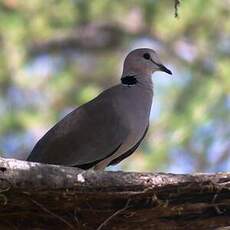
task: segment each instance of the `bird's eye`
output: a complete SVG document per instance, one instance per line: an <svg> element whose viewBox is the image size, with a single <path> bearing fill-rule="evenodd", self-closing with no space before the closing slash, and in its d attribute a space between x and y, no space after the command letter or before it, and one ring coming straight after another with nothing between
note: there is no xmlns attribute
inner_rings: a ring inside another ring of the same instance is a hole
<svg viewBox="0 0 230 230"><path fill-rule="evenodd" d="M144 53L143 56L146 60L149 60L150 58L150 54L148 53Z"/></svg>

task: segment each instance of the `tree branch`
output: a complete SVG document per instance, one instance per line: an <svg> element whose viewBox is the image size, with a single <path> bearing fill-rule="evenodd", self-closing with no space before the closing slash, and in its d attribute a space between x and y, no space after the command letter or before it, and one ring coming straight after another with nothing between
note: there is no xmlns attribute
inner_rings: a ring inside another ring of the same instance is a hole
<svg viewBox="0 0 230 230"><path fill-rule="evenodd" d="M212 229L230 225L230 173L180 175L160 173L135 173L83 171L75 168L34 163L0 158L0 229L13 229L13 225L18 229L30 229L34 228L51 229L122 229L146 229Z"/></svg>
<svg viewBox="0 0 230 230"><path fill-rule="evenodd" d="M38 40L31 43L28 48L28 52L31 56L36 55L43 53L61 52L81 50L88 51L93 51L93 52L105 50L107 51L111 49L115 49L120 46L125 35L125 31L118 27L118 26L106 24L99 24L91 23L93 24L88 24L80 26L71 31L67 30L64 31L60 34L56 34L55 37L42 41Z"/></svg>
<svg viewBox="0 0 230 230"><path fill-rule="evenodd" d="M180 0L174 0L174 4L175 14L174 13L176 19L177 17L178 19L178 9L180 5Z"/></svg>

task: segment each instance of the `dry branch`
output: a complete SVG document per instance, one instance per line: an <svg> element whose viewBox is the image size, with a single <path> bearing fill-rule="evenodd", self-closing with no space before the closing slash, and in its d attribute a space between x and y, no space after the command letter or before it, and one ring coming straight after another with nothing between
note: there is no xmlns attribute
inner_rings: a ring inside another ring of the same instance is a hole
<svg viewBox="0 0 230 230"><path fill-rule="evenodd" d="M42 40L35 41L30 44L28 48L29 54L34 55L38 55L42 53L55 53L64 52L64 53L76 51L88 51L93 52L100 51L100 52L104 51L113 50L120 46L125 35L125 31L124 31L119 27L114 25L100 24L96 24L92 23L75 28L71 31L67 30L63 30L61 34L57 34L52 38L46 40Z"/></svg>
<svg viewBox="0 0 230 230"><path fill-rule="evenodd" d="M25 162L12 159L0 159L0 229L89 229L96 230L117 229L122 230L137 229L214 229L230 225L230 173L181 175L169 174L109 172L84 171L74 168Z"/></svg>
<svg viewBox="0 0 230 230"><path fill-rule="evenodd" d="M175 14L176 19L178 16L178 9L180 5L180 0L174 0L174 4Z"/></svg>

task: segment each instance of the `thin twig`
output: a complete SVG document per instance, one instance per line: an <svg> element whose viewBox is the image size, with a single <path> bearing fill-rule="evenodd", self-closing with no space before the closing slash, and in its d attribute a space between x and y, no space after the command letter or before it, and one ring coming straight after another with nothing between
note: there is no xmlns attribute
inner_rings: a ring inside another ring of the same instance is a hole
<svg viewBox="0 0 230 230"><path fill-rule="evenodd" d="M60 220L60 221L64 223L71 229L76 229L76 228L65 220L65 219L58 215L52 212L45 207L41 204L34 200L30 198L30 200L44 211L56 218Z"/></svg>
<svg viewBox="0 0 230 230"><path fill-rule="evenodd" d="M124 207L124 208L118 210L109 217L101 224L100 225L96 230L102 230L103 227L107 225L109 221L112 221L110 220L116 216L129 208L130 199L127 200L129 201L127 201L125 206Z"/></svg>
<svg viewBox="0 0 230 230"><path fill-rule="evenodd" d="M178 8L180 4L180 0L175 0L174 9L175 7L175 18L178 18L179 14L178 16Z"/></svg>
<svg viewBox="0 0 230 230"><path fill-rule="evenodd" d="M7 196L1 193L3 193L9 191L12 186L10 181L9 181L5 179L0 178L0 181L5 181L9 184L8 187L1 189L0 190L0 198L4 199L3 200L3 205L6 205L8 202Z"/></svg>
<svg viewBox="0 0 230 230"><path fill-rule="evenodd" d="M0 193L6 192L9 191L12 186L11 182L9 180L2 178L0 178L0 181L6 181L8 183L8 187L1 189L0 188Z"/></svg>
<svg viewBox="0 0 230 230"><path fill-rule="evenodd" d="M83 229L83 227L77 215L77 208L75 208L74 211L74 219L78 226L82 228L80 229Z"/></svg>

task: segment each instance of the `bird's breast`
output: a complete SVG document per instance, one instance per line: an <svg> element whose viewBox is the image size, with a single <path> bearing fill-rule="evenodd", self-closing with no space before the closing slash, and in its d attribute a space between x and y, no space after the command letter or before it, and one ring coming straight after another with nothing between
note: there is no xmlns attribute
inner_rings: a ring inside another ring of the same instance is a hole
<svg viewBox="0 0 230 230"><path fill-rule="evenodd" d="M127 87L127 88L120 102L118 104L122 107L118 110L121 111L120 117L121 115L123 119L121 119L124 123L125 128L128 132L128 135L126 139L123 147L127 150L136 144L143 136L148 125L149 121L150 112L152 103L152 92L138 88L131 87Z"/></svg>

